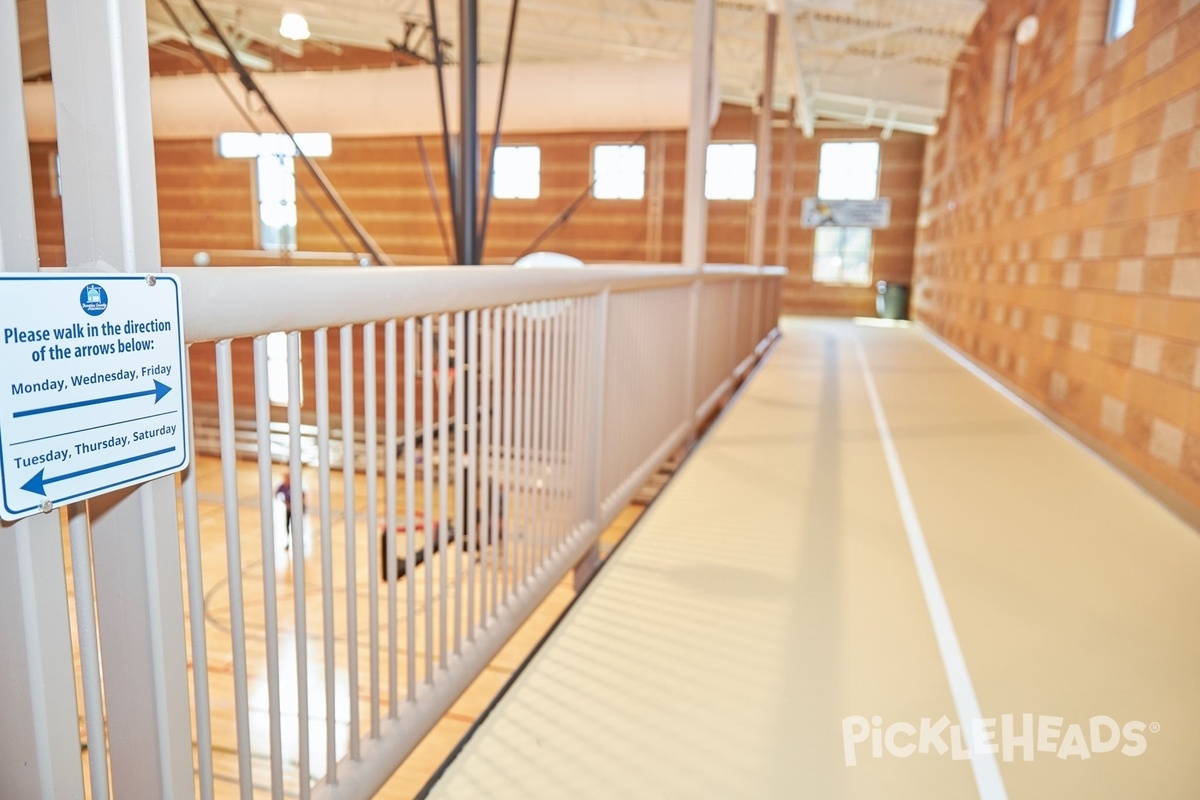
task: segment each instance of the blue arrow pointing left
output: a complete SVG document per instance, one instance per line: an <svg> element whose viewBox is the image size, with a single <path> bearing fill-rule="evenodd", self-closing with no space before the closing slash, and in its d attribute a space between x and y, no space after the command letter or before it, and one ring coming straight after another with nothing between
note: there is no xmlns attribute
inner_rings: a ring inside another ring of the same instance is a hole
<svg viewBox="0 0 1200 800"><path fill-rule="evenodd" d="M27 491L44 496L46 495L44 488L45 485L120 466L130 463L169 453L175 451L177 447L171 447L163 449L80 470L75 472L48 478L44 476L45 468L42 469L22 486L21 488Z"/></svg>
<svg viewBox="0 0 1200 800"><path fill-rule="evenodd" d="M155 404L172 389L170 387L154 379L154 389L80 401L69 403L19 411L14 413L12 417L17 418L63 410L152 395L153 395Z"/></svg>

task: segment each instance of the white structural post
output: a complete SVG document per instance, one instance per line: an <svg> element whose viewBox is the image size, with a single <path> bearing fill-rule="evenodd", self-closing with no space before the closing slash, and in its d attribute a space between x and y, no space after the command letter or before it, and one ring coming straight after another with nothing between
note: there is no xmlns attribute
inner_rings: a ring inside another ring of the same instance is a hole
<svg viewBox="0 0 1200 800"><path fill-rule="evenodd" d="M47 800L84 798L84 791L60 519L58 514L33 516L14 523L0 523L0 670L0 795ZM0 271L37 271L38 256L24 107L17 14L14 0L0 0L0 187Z"/></svg>
<svg viewBox="0 0 1200 800"><path fill-rule="evenodd" d="M194 795L181 573L174 479L169 477L88 501L113 793L114 798L186 798ZM63 216L68 269L86 271L151 272L161 271L150 105L145 3L141 0L47 0L47 13L63 194ZM92 758L104 753L93 743Z"/></svg>
<svg viewBox="0 0 1200 800"><path fill-rule="evenodd" d="M778 14L772 10L766 16L766 34L762 97L757 135L754 209L750 264L760 267L765 264L765 248L771 181L771 171L774 82Z"/></svg>
<svg viewBox="0 0 1200 800"><path fill-rule="evenodd" d="M584 448L587 475L585 487L585 507L595 524L595 541L575 566L574 587L577 592L586 585L600 565L599 536L604 532L600 528L604 497L601 483L604 459L604 430L607 352L611 293L606 289L597 295L591 304L592 316L579 326L579 333L587 338L587 346L583 349L586 390L584 396L582 412L587 418Z"/></svg>
<svg viewBox="0 0 1200 800"><path fill-rule="evenodd" d="M690 114L686 148L682 261L684 267L698 272L702 270L706 261L707 225L707 201L705 193L707 153L713 116L714 88L713 55L715 24L715 0L696 0L693 13L693 27ZM699 352L698 339L702 283L698 278L693 284L689 293L688 338L683 418L690 428L695 425L696 389Z"/></svg>
<svg viewBox="0 0 1200 800"><path fill-rule="evenodd" d="M714 97L713 49L715 20L715 0L695 0L693 16L693 27L690 113L686 147L682 260L684 267L695 270L701 269L706 260L707 214L707 201L705 195L706 161L711 128Z"/></svg>

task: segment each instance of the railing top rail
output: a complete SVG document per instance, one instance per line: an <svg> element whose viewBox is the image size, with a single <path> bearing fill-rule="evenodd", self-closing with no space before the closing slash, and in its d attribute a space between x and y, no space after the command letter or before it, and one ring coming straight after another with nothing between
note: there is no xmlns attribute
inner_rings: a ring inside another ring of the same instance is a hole
<svg viewBox="0 0 1200 800"><path fill-rule="evenodd" d="M766 265L762 267L740 264L707 264L704 269L704 275L755 275L780 276L785 275L788 271L786 267L778 265Z"/></svg>
<svg viewBox="0 0 1200 800"><path fill-rule="evenodd" d="M582 269L527 269L508 267L416 267L349 269L342 267L244 267L170 268L163 270L178 277L182 286L185 335L188 343L257 335L275 331L319 328L525 302L552 300L609 290L620 291L689 284L698 274L678 266L590 265ZM721 266L700 274L717 280L736 274L774 274L746 266L740 273Z"/></svg>

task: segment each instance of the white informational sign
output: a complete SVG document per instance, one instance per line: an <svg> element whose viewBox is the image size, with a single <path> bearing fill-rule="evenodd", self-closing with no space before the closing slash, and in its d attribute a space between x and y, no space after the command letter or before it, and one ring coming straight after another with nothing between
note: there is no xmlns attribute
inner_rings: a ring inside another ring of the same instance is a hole
<svg viewBox="0 0 1200 800"><path fill-rule="evenodd" d="M807 197L803 199L801 225L805 228L814 228L824 226L855 227L865 227L875 229L887 228L890 224L890 198L870 200L822 200L817 198Z"/></svg>
<svg viewBox="0 0 1200 800"><path fill-rule="evenodd" d="M174 276L155 274L0 273L0 518L12 520L179 471L188 463L187 377L184 368L180 289Z"/></svg>

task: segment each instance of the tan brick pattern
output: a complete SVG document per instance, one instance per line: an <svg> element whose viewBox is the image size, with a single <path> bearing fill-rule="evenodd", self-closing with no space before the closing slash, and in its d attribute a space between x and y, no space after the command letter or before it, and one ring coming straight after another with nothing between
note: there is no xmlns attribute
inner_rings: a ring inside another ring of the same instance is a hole
<svg viewBox="0 0 1200 800"><path fill-rule="evenodd" d="M1195 0L1139 0L1134 30L1113 44L1102 42L1107 0L1028 0L1022 3L989 4L953 81L948 119L926 149L915 267L914 309L921 320L1021 390L1097 439L1125 462L1200 509L1200 3ZM989 126L989 110L1001 101L991 80L997 58L1008 56L1015 20L1036 11L1042 24L1039 36L1019 51L1013 122L1005 132Z"/></svg>

